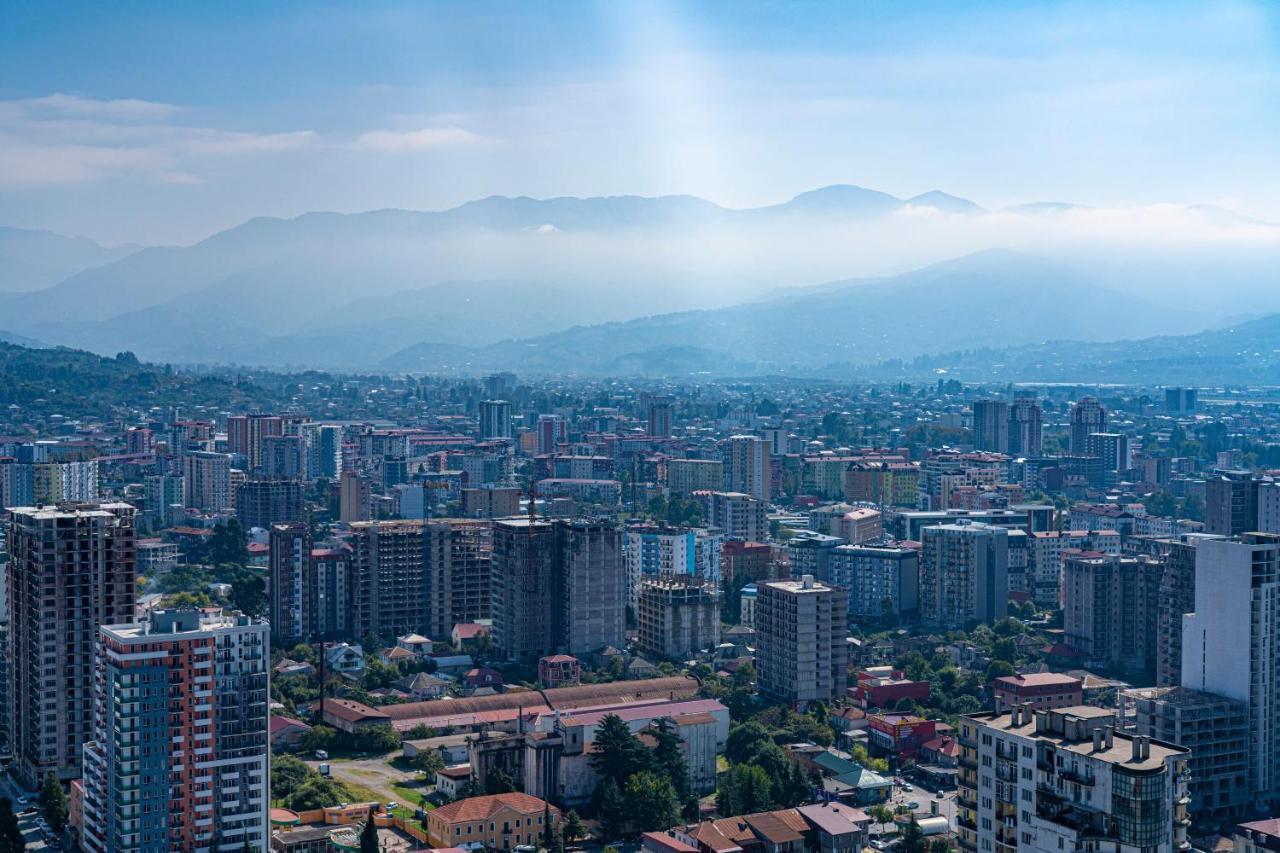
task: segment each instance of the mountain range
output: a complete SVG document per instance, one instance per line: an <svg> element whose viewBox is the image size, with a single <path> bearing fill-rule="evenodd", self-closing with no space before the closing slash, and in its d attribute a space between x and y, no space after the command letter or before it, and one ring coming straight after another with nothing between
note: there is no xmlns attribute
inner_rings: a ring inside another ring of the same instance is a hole
<svg viewBox="0 0 1280 853"><path fill-rule="evenodd" d="M361 370L470 372L495 368L582 373L811 373L901 364L937 371L948 353L1011 352L1055 358L1046 341L1102 342L1198 332L1239 318L1242 304L1254 315L1280 310L1272 273L1280 254L1268 244L1205 252L1172 245L1136 250L1073 243L1020 250L949 251L968 246L950 233L984 233L1012 217L1051 234L1082 206L1045 202L990 212L974 202L938 191L905 198L844 184L803 193L783 204L734 211L693 196L530 199L493 196L439 212L384 210L356 214L310 213L293 219L257 218L188 247L104 248L85 240L0 228L0 340L78 347L109 356L127 350L148 361ZM1188 211L1216 227L1271 226L1204 205ZM829 275L849 269L907 268L898 274ZM1207 305L1194 299L1210 277L1219 297ZM910 258L953 257L910 270ZM952 357L957 371L979 364L969 355Z"/></svg>

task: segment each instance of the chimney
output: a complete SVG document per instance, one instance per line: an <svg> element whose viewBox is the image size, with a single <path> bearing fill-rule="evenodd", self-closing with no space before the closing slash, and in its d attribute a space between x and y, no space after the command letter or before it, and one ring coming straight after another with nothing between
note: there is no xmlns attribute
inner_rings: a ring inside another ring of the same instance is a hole
<svg viewBox="0 0 1280 853"><path fill-rule="evenodd" d="M1142 758L1146 759L1150 757L1150 737L1145 735L1140 738L1142 747Z"/></svg>
<svg viewBox="0 0 1280 853"><path fill-rule="evenodd" d="M1112 724L1104 727L1104 742L1107 749L1113 748L1113 739L1115 728Z"/></svg>
<svg viewBox="0 0 1280 853"><path fill-rule="evenodd" d="M1093 730L1093 751L1097 752L1102 750L1104 742L1104 729L1100 727Z"/></svg>
<svg viewBox="0 0 1280 853"><path fill-rule="evenodd" d="M1010 709L1010 727L1016 727L1020 725L1021 713L1021 706L1018 704L1013 704Z"/></svg>
<svg viewBox="0 0 1280 853"><path fill-rule="evenodd" d="M806 574L802 576L802 588L807 590L814 588L814 576L810 574Z"/></svg>
<svg viewBox="0 0 1280 853"><path fill-rule="evenodd" d="M1142 756L1141 753L1142 749L1141 744L1141 738L1138 736L1134 736L1131 740L1131 760L1136 761L1141 760Z"/></svg>

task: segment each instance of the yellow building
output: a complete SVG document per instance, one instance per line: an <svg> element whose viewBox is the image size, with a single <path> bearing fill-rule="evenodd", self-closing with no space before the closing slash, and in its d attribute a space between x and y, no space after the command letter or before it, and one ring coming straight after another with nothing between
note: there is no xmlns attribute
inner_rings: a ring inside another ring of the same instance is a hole
<svg viewBox="0 0 1280 853"><path fill-rule="evenodd" d="M505 793L463 799L428 812L427 827L431 843L437 847L457 847L476 842L491 850L510 850L520 845L537 845L543 835L548 807L544 800L522 793ZM559 823L560 815L557 809L550 806L549 813L553 827Z"/></svg>

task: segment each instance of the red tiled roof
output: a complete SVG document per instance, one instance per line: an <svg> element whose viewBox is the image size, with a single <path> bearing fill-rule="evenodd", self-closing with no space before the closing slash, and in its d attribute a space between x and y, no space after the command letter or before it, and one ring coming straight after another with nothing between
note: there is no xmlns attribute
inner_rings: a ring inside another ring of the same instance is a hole
<svg viewBox="0 0 1280 853"><path fill-rule="evenodd" d="M499 794L466 798L437 808L431 813L434 817L451 824L473 822L484 820L505 807L522 814L530 815L542 813L548 806L543 800L524 793L512 792ZM551 806L552 813L558 816L558 811Z"/></svg>

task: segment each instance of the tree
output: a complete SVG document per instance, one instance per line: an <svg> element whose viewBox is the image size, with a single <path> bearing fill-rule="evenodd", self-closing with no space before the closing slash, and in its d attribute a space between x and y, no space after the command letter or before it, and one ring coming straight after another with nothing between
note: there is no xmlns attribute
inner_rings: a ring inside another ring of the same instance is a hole
<svg viewBox="0 0 1280 853"><path fill-rule="evenodd" d="M630 826L634 831L645 832L667 829L678 821L678 802L677 793L670 780L656 772L643 771L631 776L623 794L630 813Z"/></svg>
<svg viewBox="0 0 1280 853"><path fill-rule="evenodd" d="M445 763L439 751L435 749L420 749L410 762L414 768L426 774L429 778L433 778L437 772L445 767Z"/></svg>
<svg viewBox="0 0 1280 853"><path fill-rule="evenodd" d="M866 809L867 813L876 824L883 825L892 822L894 817L892 810L882 803L877 803Z"/></svg>
<svg viewBox="0 0 1280 853"><path fill-rule="evenodd" d="M498 768L488 773L485 779L484 788L484 793L490 795L515 792L518 788L516 779L504 769Z"/></svg>
<svg viewBox="0 0 1280 853"><path fill-rule="evenodd" d="M433 738L437 736L437 732L431 727L425 724L418 724L405 732L403 736L403 740L420 740Z"/></svg>
<svg viewBox="0 0 1280 853"><path fill-rule="evenodd" d="M654 734L657 744L653 752L653 761L658 771L664 774L674 788L677 798L682 802L689 797L692 787L686 762L682 750L681 741L669 719L662 718L655 725Z"/></svg>
<svg viewBox="0 0 1280 853"><path fill-rule="evenodd" d="M12 808L12 802L6 797L0 797L0 853L22 853L25 849L25 841L20 829L18 819Z"/></svg>
<svg viewBox="0 0 1280 853"><path fill-rule="evenodd" d="M761 723L757 721L751 721L733 727L730 731L726 741L725 756L731 763L741 763L751 761L764 745L773 743L772 737L768 729Z"/></svg>
<svg viewBox="0 0 1280 853"><path fill-rule="evenodd" d="M623 789L631 776L650 767L651 759L648 751L621 718L614 714L608 714L602 719L596 734L595 751L589 758L591 767L603 778L613 781L619 792Z"/></svg>
<svg viewBox="0 0 1280 853"><path fill-rule="evenodd" d="M997 678L1009 676L1016 674L1016 670L1012 664L1007 661L998 659L992 661L988 666L986 673L986 680L989 682Z"/></svg>
<svg viewBox="0 0 1280 853"><path fill-rule="evenodd" d="M913 818L904 825L898 846L901 853L927 853L927 842L922 830Z"/></svg>
<svg viewBox="0 0 1280 853"><path fill-rule="evenodd" d="M40 794L40 803L45 819L55 833L61 833L66 824L68 813L68 799L65 791L51 770L46 776Z"/></svg>
<svg viewBox="0 0 1280 853"><path fill-rule="evenodd" d="M316 774L284 801L285 807L295 811L305 811L330 807L349 800L350 796L344 788L332 779Z"/></svg>
<svg viewBox="0 0 1280 853"><path fill-rule="evenodd" d="M359 837L359 849L360 853L379 853L378 833L372 812L371 811L366 820Z"/></svg>
<svg viewBox="0 0 1280 853"><path fill-rule="evenodd" d="M606 838L617 838L625 832L629 810L628 806L616 782L611 778L606 778L597 790L599 801L597 812L597 817L601 833Z"/></svg>
<svg viewBox="0 0 1280 853"><path fill-rule="evenodd" d="M401 744L401 736L390 724L381 724L364 728L357 733L355 741L356 748L365 751L377 753L386 753L397 749Z"/></svg>
<svg viewBox="0 0 1280 853"><path fill-rule="evenodd" d="M951 842L944 838L935 838L929 845L929 853L952 853L953 849Z"/></svg>
<svg viewBox="0 0 1280 853"><path fill-rule="evenodd" d="M226 564L242 565L249 560L247 535L237 518L232 517L224 524L215 525L207 547L207 560L212 565Z"/></svg>
<svg viewBox="0 0 1280 853"><path fill-rule="evenodd" d="M743 763L734 765L721 778L718 784L716 799L716 809L722 815L733 815L766 811L774 809L772 781L764 769L756 765Z"/></svg>
<svg viewBox="0 0 1280 853"><path fill-rule="evenodd" d="M304 785L314 772L301 760L293 756L283 755L272 758L271 765L270 786L272 799L283 800Z"/></svg>
<svg viewBox="0 0 1280 853"><path fill-rule="evenodd" d="M318 724L302 734L300 741L302 748L307 751L324 750L328 751L334 747L338 741L338 734L336 730L326 725Z"/></svg>
<svg viewBox="0 0 1280 853"><path fill-rule="evenodd" d="M586 836L586 830L580 817L576 811L570 810L565 819L563 827L563 837L565 841L572 842Z"/></svg>

